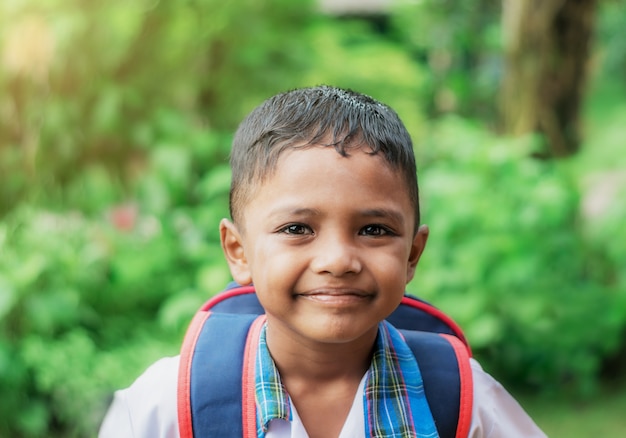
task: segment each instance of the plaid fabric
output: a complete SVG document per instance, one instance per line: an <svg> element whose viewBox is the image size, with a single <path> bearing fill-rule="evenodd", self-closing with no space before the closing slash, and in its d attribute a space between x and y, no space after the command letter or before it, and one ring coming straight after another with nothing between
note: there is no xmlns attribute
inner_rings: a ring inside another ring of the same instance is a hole
<svg viewBox="0 0 626 438"><path fill-rule="evenodd" d="M260 333L259 346L257 353L255 368L256 372L256 379L255 388L257 412L257 437L263 438L267 432L270 420L280 419L292 421L289 397L281 381L279 373L271 356L267 347L266 338L266 325L264 325Z"/></svg>
<svg viewBox="0 0 626 438"><path fill-rule="evenodd" d="M372 360L366 379L363 402L365 417L365 436L375 438L439 438L425 395L420 371L412 353L397 330L385 321L379 324L379 330ZM264 438L268 430L270 421L275 419L292 420L289 397L281 382L279 373L268 351L266 341L266 326L261 330L255 368L256 374L257 434L259 438Z"/></svg>
<svg viewBox="0 0 626 438"><path fill-rule="evenodd" d="M403 339L401 334L387 322L382 322L379 326L379 330L374 353L365 386L364 397L364 406L366 414L366 432L364 436L385 438L438 437L438 433L425 395L422 378L416 361L410 349Z"/></svg>

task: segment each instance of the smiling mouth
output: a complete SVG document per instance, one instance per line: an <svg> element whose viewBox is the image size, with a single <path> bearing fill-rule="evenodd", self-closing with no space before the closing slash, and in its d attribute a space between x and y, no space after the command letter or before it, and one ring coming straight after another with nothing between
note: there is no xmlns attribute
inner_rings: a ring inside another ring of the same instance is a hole
<svg viewBox="0 0 626 438"><path fill-rule="evenodd" d="M345 304L351 304L366 301L373 299L373 294L358 290L350 289L317 289L297 294L296 297L322 303L338 305Z"/></svg>

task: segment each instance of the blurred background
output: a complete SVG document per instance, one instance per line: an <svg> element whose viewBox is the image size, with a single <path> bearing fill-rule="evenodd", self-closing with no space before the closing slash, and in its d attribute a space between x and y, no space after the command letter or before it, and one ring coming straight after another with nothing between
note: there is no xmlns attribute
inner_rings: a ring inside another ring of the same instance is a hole
<svg viewBox="0 0 626 438"><path fill-rule="evenodd" d="M482 365L514 392L539 424L552 436L620 436L626 428L626 232L626 37L626 5L621 0L415 0L411 1L267 0L2 0L0 8L0 437L93 437L115 389L129 385L154 359L177 353L185 329L196 309L231 279L219 247L218 220L228 215L228 154L233 131L246 113L267 97L290 88L325 83L365 92L397 109L414 138L425 222L431 227L431 239L409 292L429 300L453 316L464 328Z"/></svg>

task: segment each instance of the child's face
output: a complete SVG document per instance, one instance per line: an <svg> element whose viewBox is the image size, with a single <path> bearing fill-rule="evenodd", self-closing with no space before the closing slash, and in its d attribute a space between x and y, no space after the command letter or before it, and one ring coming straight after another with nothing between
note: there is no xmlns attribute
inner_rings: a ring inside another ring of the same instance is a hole
<svg viewBox="0 0 626 438"><path fill-rule="evenodd" d="M269 327L299 339L325 343L343 343L375 335L378 323L389 315L399 304L426 242L428 230L422 226L414 236L414 212L401 173L393 170L380 156L368 154L361 149L351 149L349 157L342 157L331 147L313 147L308 149L288 150L280 157L274 173L255 190L243 211L243 219L238 228L224 219L221 225L222 242L234 279L241 284L254 282L259 300L266 310Z"/></svg>

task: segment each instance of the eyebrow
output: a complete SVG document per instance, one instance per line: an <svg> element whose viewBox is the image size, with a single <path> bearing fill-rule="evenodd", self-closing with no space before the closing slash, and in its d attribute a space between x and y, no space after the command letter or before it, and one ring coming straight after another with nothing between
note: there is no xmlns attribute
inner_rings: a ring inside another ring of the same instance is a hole
<svg viewBox="0 0 626 438"><path fill-rule="evenodd" d="M381 209L368 209L360 211L360 214L366 217L377 218L389 219L395 222L402 224L404 223L404 216L399 212L395 210L391 209L379 208Z"/></svg>
<svg viewBox="0 0 626 438"><path fill-rule="evenodd" d="M357 211L359 215L367 218L378 219L388 219L397 223L402 224L405 222L404 217L399 211L393 209L381 208L375 208L371 209L365 209ZM319 209L302 207L291 207L287 206L287 207L277 209L271 213L271 216L277 216L286 215L304 217L310 217L321 216L323 213Z"/></svg>
<svg viewBox="0 0 626 438"><path fill-rule="evenodd" d="M280 216L284 215L297 216L319 216L323 214L320 210L312 208L304 208L287 206L282 208L279 208L271 212L271 216Z"/></svg>

